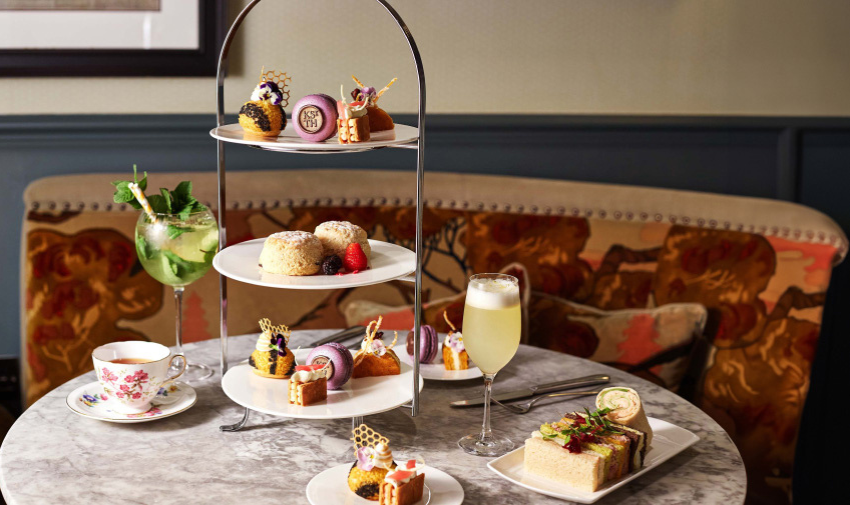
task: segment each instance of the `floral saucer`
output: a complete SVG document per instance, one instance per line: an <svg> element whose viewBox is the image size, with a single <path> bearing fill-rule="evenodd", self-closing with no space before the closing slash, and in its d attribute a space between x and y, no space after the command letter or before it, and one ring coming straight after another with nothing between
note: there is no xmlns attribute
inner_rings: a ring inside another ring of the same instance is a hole
<svg viewBox="0 0 850 505"><path fill-rule="evenodd" d="M84 417L110 422L121 423L135 423L151 421L175 415L188 409L194 405L197 399L197 394L191 386L181 382L172 383L160 389L153 401L151 409L144 413L132 414L122 414L112 411L109 399L105 394L99 382L95 381L77 388L67 396L66 403L73 412Z"/></svg>

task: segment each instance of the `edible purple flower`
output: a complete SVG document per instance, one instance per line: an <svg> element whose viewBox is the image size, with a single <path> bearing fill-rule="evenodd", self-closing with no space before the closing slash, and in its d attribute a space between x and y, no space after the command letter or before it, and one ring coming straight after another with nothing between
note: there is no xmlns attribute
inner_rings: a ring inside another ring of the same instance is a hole
<svg viewBox="0 0 850 505"><path fill-rule="evenodd" d="M357 467L364 471L369 471L373 469L375 465L376 452L373 448L366 446L357 449L356 453L357 461Z"/></svg>
<svg viewBox="0 0 850 505"><path fill-rule="evenodd" d="M461 332L455 332L446 337L446 345L451 349L459 353L465 350L465 347L463 343L463 338Z"/></svg>

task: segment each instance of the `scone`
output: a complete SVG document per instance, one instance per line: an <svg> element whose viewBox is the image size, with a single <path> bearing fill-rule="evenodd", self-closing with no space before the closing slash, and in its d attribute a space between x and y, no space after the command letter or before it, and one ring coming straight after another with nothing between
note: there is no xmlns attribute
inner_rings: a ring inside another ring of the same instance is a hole
<svg viewBox="0 0 850 505"><path fill-rule="evenodd" d="M297 276L313 275L319 272L323 258L323 251L322 244L316 236L308 232L300 231L284 231L270 235L266 240L258 262L263 270L270 273Z"/></svg>
<svg viewBox="0 0 850 505"><path fill-rule="evenodd" d="M314 233L321 243L323 248L325 257L335 255L343 260L346 249L351 243L358 243L368 259L371 255L371 249L366 232L360 227L352 223L345 221L328 221L317 226Z"/></svg>

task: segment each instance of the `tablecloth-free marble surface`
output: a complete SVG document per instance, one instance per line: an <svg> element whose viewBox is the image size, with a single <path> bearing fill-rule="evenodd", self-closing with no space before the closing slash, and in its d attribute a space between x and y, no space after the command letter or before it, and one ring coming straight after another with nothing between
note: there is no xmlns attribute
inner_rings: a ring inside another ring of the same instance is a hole
<svg viewBox="0 0 850 505"><path fill-rule="evenodd" d="M304 489L312 477L329 467L353 460L350 436L351 419L327 421L293 420L253 413L248 426L240 432L220 432L219 425L237 423L245 410L228 399L219 386L220 374L196 386L198 403L183 414L141 424L113 424L84 418L68 410L64 399L74 388L97 379L92 371L57 388L30 407L11 428L0 449L0 487L8 505L49 504L203 504L282 503L288 505L308 503ZM723 429L703 412L671 392L636 377L593 362L542 349L522 345L513 361L497 376L493 391L507 391L527 385L599 373L612 375L612 385L626 385L639 390L648 415L668 421L698 434L700 441L660 467L605 497L600 504L743 504L746 487L745 471L738 451ZM454 383L427 381L421 396L421 415L411 419L409 409L402 408L365 418L368 424L389 438L397 452L422 454L428 464L453 475L465 489L465 503L494 505L565 503L506 482L486 467L487 459L464 454L455 444L459 438L480 429L482 408L451 409L448 402L484 394L481 379ZM592 397L564 401L561 397L543 401L526 415L514 415L495 405L492 410L492 425L519 444L543 422L558 419L562 413L592 405ZM219 342L215 340L185 346L188 359L218 366ZM229 363L234 364L246 359L255 343L255 335L229 338ZM297 348L331 333L327 331L294 331L289 348Z"/></svg>

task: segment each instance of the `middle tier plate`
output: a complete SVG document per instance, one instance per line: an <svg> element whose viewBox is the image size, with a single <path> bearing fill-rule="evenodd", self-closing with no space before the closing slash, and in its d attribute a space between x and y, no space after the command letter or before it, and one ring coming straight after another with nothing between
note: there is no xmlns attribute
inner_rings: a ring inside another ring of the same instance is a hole
<svg viewBox="0 0 850 505"><path fill-rule="evenodd" d="M213 267L221 274L232 279L251 284L269 287L295 289L329 289L348 288L376 284L405 277L415 271L416 259L413 251L398 245L375 240L369 240L371 248L371 269L361 272L336 275L289 276L264 272L258 262L266 238L261 238L240 243L227 247L216 255L213 261Z"/></svg>
<svg viewBox="0 0 850 505"><path fill-rule="evenodd" d="M340 390L329 390L327 400L314 405L304 406L293 405L288 403L289 380L265 378L254 374L251 366L246 361L229 369L222 379L222 388L228 397L241 406L263 413L293 418L312 419L333 419L357 417L375 414L391 410L411 401L413 396L413 368L402 362L400 375L350 379ZM299 349L294 352L297 363L304 363L311 349ZM421 376L419 382L420 392L425 382Z"/></svg>

